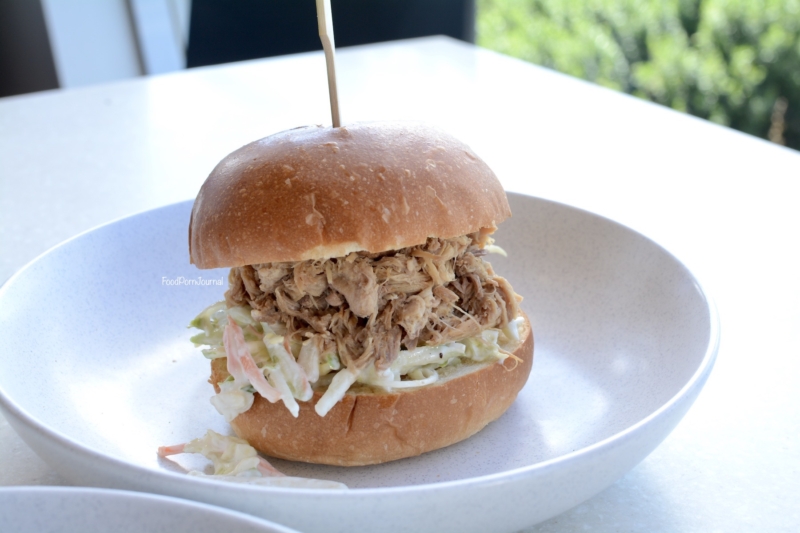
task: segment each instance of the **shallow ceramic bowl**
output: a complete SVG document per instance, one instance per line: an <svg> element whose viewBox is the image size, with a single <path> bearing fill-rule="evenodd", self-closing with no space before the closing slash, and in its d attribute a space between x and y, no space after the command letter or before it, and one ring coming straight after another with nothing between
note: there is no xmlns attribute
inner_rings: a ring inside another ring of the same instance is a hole
<svg viewBox="0 0 800 533"><path fill-rule="evenodd" d="M718 320L712 304L692 274L675 258L648 239L623 226L587 212L532 197L510 195L514 217L501 226L496 242L508 251L508 259L491 255L491 262L525 298L522 306L531 318L536 340L534 370L528 383L507 413L474 437L453 446L417 457L377 466L352 468L329 467L274 461L288 474L344 481L352 490L337 492L224 485L183 475L180 466L193 467L189 458L178 464L156 458L156 447L202 436L208 428L227 433L228 426L209 404L208 363L192 345L186 325L202 308L223 297L226 270L199 271L188 264L187 231L191 202L177 204L114 222L79 236L46 253L12 277L0 291L0 405L21 437L65 478L77 484L147 491L208 502L244 511L308 532L459 532L514 531L556 515L596 494L641 461L668 435L693 403L711 370L718 346Z"/></svg>
<svg viewBox="0 0 800 533"><path fill-rule="evenodd" d="M42 487L0 487L0 513L3 531L22 533L215 533L223 531L234 531L238 533L298 533L293 530L241 513L222 508L175 498L135 492L92 488Z"/></svg>

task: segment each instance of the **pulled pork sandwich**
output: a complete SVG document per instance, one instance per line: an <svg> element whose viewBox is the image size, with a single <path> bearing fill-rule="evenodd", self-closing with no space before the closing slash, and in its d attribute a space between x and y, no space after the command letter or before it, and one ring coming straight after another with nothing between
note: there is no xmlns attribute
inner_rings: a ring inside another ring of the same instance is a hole
<svg viewBox="0 0 800 533"><path fill-rule="evenodd" d="M532 363L533 337L514 290L485 260L486 253L502 252L489 237L511 213L505 193L493 172L464 144L438 130L414 123L366 123L337 128L310 126L282 132L244 146L221 161L204 183L194 203L189 230L190 260L200 268L231 267L225 300L207 308L191 324L204 331L192 339L211 361L212 403L230 422L236 434L267 455L293 460L339 465L372 464L412 456L466 439L497 418L510 406L527 379Z"/></svg>

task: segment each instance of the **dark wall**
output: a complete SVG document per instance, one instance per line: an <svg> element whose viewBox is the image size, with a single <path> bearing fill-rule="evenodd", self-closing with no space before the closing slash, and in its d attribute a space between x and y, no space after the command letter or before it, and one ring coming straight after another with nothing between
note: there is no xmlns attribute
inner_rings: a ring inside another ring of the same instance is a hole
<svg viewBox="0 0 800 533"><path fill-rule="evenodd" d="M187 57L187 67L195 67L321 49L317 23L315 0L193 0ZM446 35L474 43L475 0L331 0L335 41L337 47L432 35Z"/></svg>
<svg viewBox="0 0 800 533"><path fill-rule="evenodd" d="M45 24L43 11L39 0L0 0L0 97L57 88L58 81Z"/></svg>

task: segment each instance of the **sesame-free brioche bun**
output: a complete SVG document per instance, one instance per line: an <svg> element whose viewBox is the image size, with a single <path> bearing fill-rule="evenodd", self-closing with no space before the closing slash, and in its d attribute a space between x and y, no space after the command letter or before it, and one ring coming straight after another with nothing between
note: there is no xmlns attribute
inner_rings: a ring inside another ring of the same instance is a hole
<svg viewBox="0 0 800 533"><path fill-rule="evenodd" d="M201 268L233 267L254 264L340 257L355 251L379 252L423 244L428 237L450 238L493 227L511 215L504 190L491 169L466 145L441 130L417 123L376 122L347 125L339 128L310 126L284 131L246 145L224 158L213 170L196 197L190 221L189 240L191 262Z"/></svg>
<svg viewBox="0 0 800 533"><path fill-rule="evenodd" d="M253 406L230 422L236 434L264 454L288 460L343 466L355 466L381 463L417 455L453 444L471 436L499 417L509 408L528 379L533 360L533 337L527 316L519 329L521 342L512 352L521 362L509 357L503 362L463 364L439 370L441 378L432 384L414 389L390 392L356 385L322 418L313 409L323 392L325 387L316 388L311 402L299 402L299 415L296 419L281 402L271 403L256 393ZM217 384L228 376L225 357L212 360L210 381L219 393Z"/></svg>

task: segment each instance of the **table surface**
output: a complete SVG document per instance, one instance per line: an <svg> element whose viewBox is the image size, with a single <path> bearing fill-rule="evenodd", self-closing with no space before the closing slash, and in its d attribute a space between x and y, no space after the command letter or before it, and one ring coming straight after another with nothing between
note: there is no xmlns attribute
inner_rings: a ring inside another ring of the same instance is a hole
<svg viewBox="0 0 800 533"><path fill-rule="evenodd" d="M701 396L684 420L659 448L621 480L585 503L526 532L579 531L797 531L800 527L800 446L800 250L800 153L458 41L439 37L342 49L336 55L343 123L362 120L415 119L437 124L468 143L495 171L506 188L587 209L620 222L662 244L692 269L717 303L723 336L716 366ZM324 59L320 52L238 63L104 85L0 99L0 282L56 243L110 220L193 197L216 162L229 152L254 139L305 123L330 123ZM57 485L66 483L29 449L0 415L0 485Z"/></svg>

